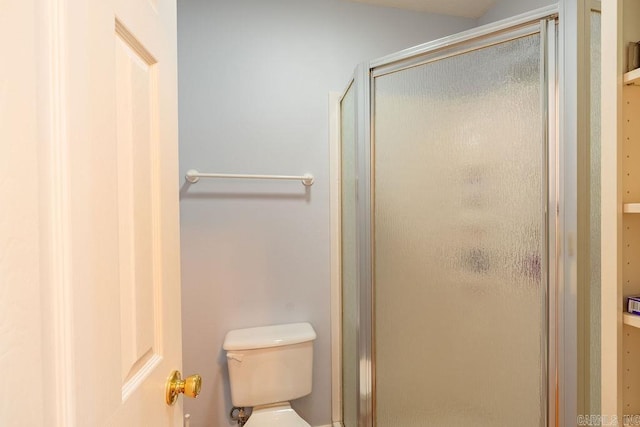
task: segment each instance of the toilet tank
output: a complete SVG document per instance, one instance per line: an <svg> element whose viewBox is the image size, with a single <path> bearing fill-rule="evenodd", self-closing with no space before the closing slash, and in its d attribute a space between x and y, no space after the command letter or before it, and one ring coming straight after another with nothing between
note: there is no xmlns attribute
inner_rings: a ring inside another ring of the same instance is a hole
<svg viewBox="0 0 640 427"><path fill-rule="evenodd" d="M311 393L312 387L313 341L317 336L310 323L296 323L235 330L229 331L226 335L223 346L226 351L232 400L233 405L239 407L249 407L293 400Z"/></svg>

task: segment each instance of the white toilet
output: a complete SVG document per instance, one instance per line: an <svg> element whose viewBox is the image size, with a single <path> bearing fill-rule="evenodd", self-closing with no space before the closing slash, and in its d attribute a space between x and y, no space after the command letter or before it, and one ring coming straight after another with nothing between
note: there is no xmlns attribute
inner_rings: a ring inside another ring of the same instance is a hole
<svg viewBox="0 0 640 427"><path fill-rule="evenodd" d="M244 427L311 427L291 407L289 401L311 394L312 386L313 342L317 335L309 323L289 324L234 330L227 333L223 346L227 356L232 402L235 407L252 407L253 411Z"/></svg>

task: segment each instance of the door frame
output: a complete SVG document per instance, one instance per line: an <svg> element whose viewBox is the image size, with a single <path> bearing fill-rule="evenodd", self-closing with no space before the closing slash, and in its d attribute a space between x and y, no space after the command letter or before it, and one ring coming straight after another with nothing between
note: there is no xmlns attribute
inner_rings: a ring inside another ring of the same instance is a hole
<svg viewBox="0 0 640 427"><path fill-rule="evenodd" d="M352 82L350 81L346 89L342 92L330 92L328 97L329 105L329 163L330 177L329 181L330 205L330 266L331 322L331 402L332 422L334 427L342 427L342 291L342 279L341 212L342 199L341 190L341 103L342 99Z"/></svg>

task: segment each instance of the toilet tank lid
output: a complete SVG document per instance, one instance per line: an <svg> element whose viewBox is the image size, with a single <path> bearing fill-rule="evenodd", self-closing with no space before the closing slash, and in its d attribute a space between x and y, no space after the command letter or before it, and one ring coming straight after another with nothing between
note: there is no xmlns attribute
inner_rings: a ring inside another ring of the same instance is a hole
<svg viewBox="0 0 640 427"><path fill-rule="evenodd" d="M282 346L295 344L315 340L316 334L310 323L295 323L293 324L287 324L249 328L229 331L226 335L223 345L223 350L247 350Z"/></svg>

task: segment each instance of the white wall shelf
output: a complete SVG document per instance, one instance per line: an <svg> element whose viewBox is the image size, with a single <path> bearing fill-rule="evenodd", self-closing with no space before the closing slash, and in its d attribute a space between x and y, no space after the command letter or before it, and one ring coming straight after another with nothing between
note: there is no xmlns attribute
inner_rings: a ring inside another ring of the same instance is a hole
<svg viewBox="0 0 640 427"><path fill-rule="evenodd" d="M623 324L631 326L635 328L640 328L640 315L631 314L624 311L623 316Z"/></svg>
<svg viewBox="0 0 640 427"><path fill-rule="evenodd" d="M623 81L624 79L624 84L629 85L640 85L640 68L633 70L624 74Z"/></svg>
<svg viewBox="0 0 640 427"><path fill-rule="evenodd" d="M623 206L623 212L626 213L640 213L640 203L625 203Z"/></svg>

